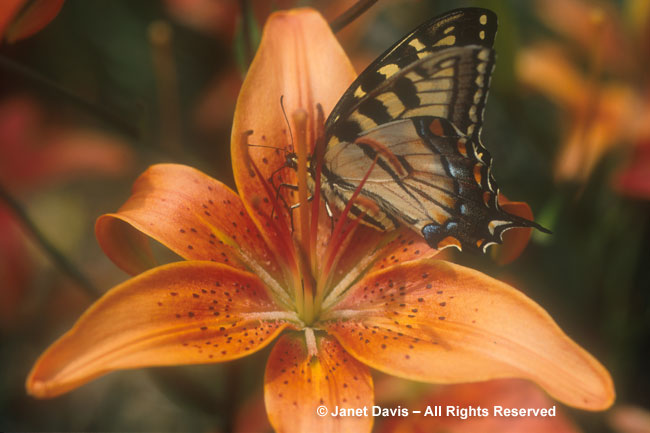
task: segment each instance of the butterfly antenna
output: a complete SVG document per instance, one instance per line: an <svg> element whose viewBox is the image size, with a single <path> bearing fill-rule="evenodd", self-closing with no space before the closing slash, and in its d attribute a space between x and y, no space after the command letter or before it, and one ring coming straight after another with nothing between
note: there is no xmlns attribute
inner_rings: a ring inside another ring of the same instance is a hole
<svg viewBox="0 0 650 433"><path fill-rule="evenodd" d="M293 150L294 148L294 140L290 123L289 122L286 112L283 101L285 95L281 95L280 102L281 107L284 118L287 125L290 136L291 149ZM286 150L285 148L285 152L287 152Z"/></svg>

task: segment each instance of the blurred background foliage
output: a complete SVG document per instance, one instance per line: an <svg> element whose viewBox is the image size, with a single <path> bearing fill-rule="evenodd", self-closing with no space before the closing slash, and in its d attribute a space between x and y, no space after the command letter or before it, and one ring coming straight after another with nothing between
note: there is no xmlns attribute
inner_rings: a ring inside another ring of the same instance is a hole
<svg viewBox="0 0 650 433"><path fill-rule="evenodd" d="M44 14L50 23L36 34L16 40L16 27L4 27L36 2L8 0L0 9L0 31L4 31L0 52L0 364L0 431L263 431L267 429L261 391L267 350L233 363L115 373L53 400L37 401L25 395L24 379L39 354L71 325L99 293L128 278L103 255L93 236L94 219L117 209L129 194L131 182L149 165L159 162L189 163L234 188L229 153L229 134L237 93L266 16L273 10L300 5L314 6L330 21L351 6L354 1L118 0L57 0L62 9ZM510 265L498 266L487 257L458 255L456 260L508 282L538 301L570 336L600 360L613 375L619 397L613 411L595 414L563 409L582 432L626 431L620 415L629 405L650 409L650 84L650 3L643 0L594 1L582 0L522 1L382 0L337 35L359 71L377 55L421 21L457 7L473 5L492 8L500 20L496 46L498 56L482 139L495 158L493 169L502 192L511 199L528 201L539 221L554 232L551 236L536 234L523 255ZM377 401L418 403L436 387L377 376ZM378 418L376 430L386 428Z"/></svg>

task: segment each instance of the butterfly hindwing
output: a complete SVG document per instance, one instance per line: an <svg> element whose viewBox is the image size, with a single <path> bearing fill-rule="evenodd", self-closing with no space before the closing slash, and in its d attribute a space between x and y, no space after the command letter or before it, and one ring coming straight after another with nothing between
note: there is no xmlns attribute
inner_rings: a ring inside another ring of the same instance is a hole
<svg viewBox="0 0 650 433"><path fill-rule="evenodd" d="M368 161L376 161L376 165L369 174L362 189L362 195L370 200L370 206L364 201L355 202L356 214L364 214L365 223L381 230L393 229L398 221L420 232L432 246L440 248L453 245L463 249L483 249L489 244L500 241L501 232L519 224L511 220L511 216L499 209L496 199L497 193L492 190L494 183L488 166L475 157L470 159L469 154L481 154L485 152L472 138L459 134L457 129L445 119L434 117L415 117L381 125L361 135L353 142L342 143L337 150L326 154L323 168L327 178L335 181L326 183L325 193L344 204L348 201L369 169Z"/></svg>

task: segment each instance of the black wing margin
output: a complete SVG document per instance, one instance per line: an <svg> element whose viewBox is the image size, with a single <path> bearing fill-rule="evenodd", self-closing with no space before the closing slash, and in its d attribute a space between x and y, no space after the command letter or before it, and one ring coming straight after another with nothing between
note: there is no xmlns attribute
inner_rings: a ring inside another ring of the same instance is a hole
<svg viewBox="0 0 650 433"><path fill-rule="evenodd" d="M326 122L326 131L332 133L336 129L336 124L346 120L349 114L371 95L397 71L402 70L437 52L454 47L475 46L491 49L495 38L497 27L497 17L492 11L480 8L465 8L454 10L433 19L422 24L388 49L364 70L346 91L332 111ZM456 124L463 131L463 125ZM457 119L448 119L453 122Z"/></svg>

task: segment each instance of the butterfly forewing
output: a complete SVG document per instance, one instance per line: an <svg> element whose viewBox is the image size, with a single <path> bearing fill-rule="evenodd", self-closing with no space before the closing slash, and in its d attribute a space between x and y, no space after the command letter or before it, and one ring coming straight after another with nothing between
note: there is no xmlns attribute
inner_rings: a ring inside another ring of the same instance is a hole
<svg viewBox="0 0 650 433"><path fill-rule="evenodd" d="M369 113L376 124L386 123L386 105L376 98L389 83L402 104L412 108L419 105L419 99L433 98L431 86L445 92L454 90L453 83L441 76L436 79L422 80L432 75L426 73L426 67L433 64L427 59L433 54L455 47L466 47L472 45L490 49L494 41L497 25L496 15L488 10L476 8L467 8L450 12L421 25L390 48L364 70L343 95L331 113L326 123L326 131L343 139L350 139L364 130L362 125L356 125L350 115L353 111ZM470 124L480 124L480 119L473 121L469 120L469 101L473 101L476 94L475 88L486 89L478 97L475 103L478 115L482 114L488 83L484 78L491 73L493 61L484 65L484 70L472 72L475 77L468 77L464 82L468 96L464 93L452 95L452 104L461 104L454 111L452 121L465 132ZM441 68L439 72L444 75L446 68Z"/></svg>
<svg viewBox="0 0 650 433"><path fill-rule="evenodd" d="M349 88L331 113L326 123L326 145L322 168L322 186L325 197L341 208L348 202L364 177L368 177L352 207L352 214L379 230L391 230L402 223L421 233L432 247L456 246L461 249L485 250L488 245L501 241L503 231L517 226L538 227L535 223L506 213L498 207L498 191L490 170L491 157L480 141L480 132L494 59L492 47L496 31L496 16L486 9L469 8L453 11L420 26L389 49L366 69Z"/></svg>

